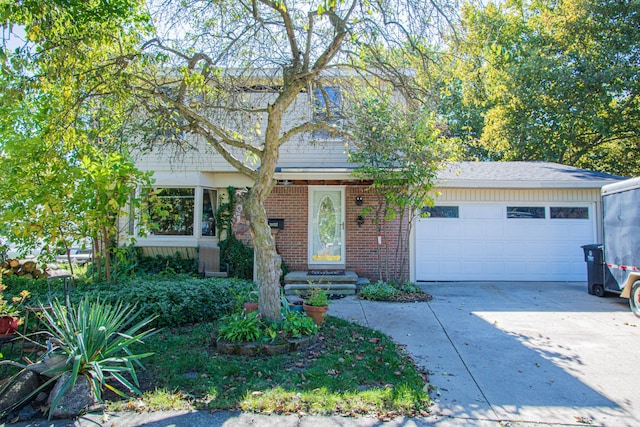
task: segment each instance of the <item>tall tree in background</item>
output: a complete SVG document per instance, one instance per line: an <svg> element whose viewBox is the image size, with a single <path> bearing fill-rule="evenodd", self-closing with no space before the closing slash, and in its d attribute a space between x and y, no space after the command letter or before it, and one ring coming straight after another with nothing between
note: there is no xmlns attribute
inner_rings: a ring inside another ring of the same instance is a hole
<svg viewBox="0 0 640 427"><path fill-rule="evenodd" d="M640 161L636 154L640 146L640 30L640 3L633 1L564 0L560 1L537 0L533 1L506 1L481 8L469 5L465 7L460 41L452 52L456 58L452 66L452 78L447 82L442 111L458 134L476 143L470 144L470 154L481 159L508 160L546 160L625 175L640 175Z"/></svg>

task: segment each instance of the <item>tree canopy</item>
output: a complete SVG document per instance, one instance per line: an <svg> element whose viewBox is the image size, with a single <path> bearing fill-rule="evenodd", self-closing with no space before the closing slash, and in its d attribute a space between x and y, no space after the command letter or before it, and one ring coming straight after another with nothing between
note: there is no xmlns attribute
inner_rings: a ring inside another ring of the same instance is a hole
<svg viewBox="0 0 640 427"><path fill-rule="evenodd" d="M353 139L350 149L350 161L357 165L355 176L372 181L371 192L379 199L372 211L362 213L371 214L383 237L379 243L378 254L379 279L393 281L399 284L406 282L409 263L409 240L414 221L425 206L433 206L435 194L433 188L438 172L446 161L453 159L456 151L455 140L444 137L445 126L437 120L434 113L425 108L421 108L389 92L377 93L360 89L351 110L350 129Z"/></svg>
<svg viewBox="0 0 640 427"><path fill-rule="evenodd" d="M3 30L3 41L0 53L0 188L0 220L6 225L1 233L26 250L40 244L49 249L49 256L68 249L75 242L90 238L96 243L97 257L105 260L107 279L110 273L108 252L118 237L118 219L136 188L149 183L149 177L136 169L126 144L128 116L132 100L122 82L122 71L126 66L121 59L131 55L142 28L139 24L144 21L139 4L123 1L106 3L101 2L31 1L27 2L4 2L0 7L0 20Z"/></svg>
<svg viewBox="0 0 640 427"><path fill-rule="evenodd" d="M466 5L458 42L453 44L450 52L454 58L450 66L452 71L445 87L442 110L456 132L470 141L469 154L476 158L498 160L544 160L625 175L640 173L640 162L635 154L640 146L640 106L638 96L640 88L640 3L632 1L565 0L559 1L536 0L491 3L485 7Z"/></svg>

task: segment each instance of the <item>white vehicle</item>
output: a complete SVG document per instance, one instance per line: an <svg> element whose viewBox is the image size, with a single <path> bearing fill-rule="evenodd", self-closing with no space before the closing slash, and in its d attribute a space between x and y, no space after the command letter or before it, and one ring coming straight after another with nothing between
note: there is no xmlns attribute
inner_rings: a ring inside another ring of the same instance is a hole
<svg viewBox="0 0 640 427"><path fill-rule="evenodd" d="M61 254L57 255L56 260L57 263L68 263L70 257L71 263L82 265L92 261L92 252L91 248L82 249L81 247L73 247L69 249L69 257L65 254Z"/></svg>

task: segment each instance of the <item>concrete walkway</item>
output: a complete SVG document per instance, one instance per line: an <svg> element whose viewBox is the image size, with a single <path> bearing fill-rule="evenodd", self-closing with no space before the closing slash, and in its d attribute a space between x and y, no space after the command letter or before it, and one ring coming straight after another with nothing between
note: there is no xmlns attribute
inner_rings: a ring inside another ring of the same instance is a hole
<svg viewBox="0 0 640 427"><path fill-rule="evenodd" d="M631 314L626 301L617 297L599 298L587 294L585 283L478 283L436 283L421 286L435 298L429 303L394 304L346 299L330 307L331 314L351 320L384 332L403 345L421 367L428 370L431 385L435 386L433 414L467 420L472 426L483 420L516 423L538 423L568 425L639 426L640 419L640 320Z"/></svg>
<svg viewBox="0 0 640 427"><path fill-rule="evenodd" d="M210 426L241 427L247 426L358 427L380 426L503 427L552 425L557 426L640 426L640 320L631 314L627 302L617 297L601 298L587 295L585 283L443 283L422 285L423 289L435 297L428 303L389 303L361 301L352 296L334 301L328 313L383 331L406 348L419 366L428 371L435 403L430 417L400 418L384 423L372 418L315 417L311 416L267 416L235 412L175 411L149 413L89 414L76 421L36 422L13 424L20 427L53 426L175 427Z"/></svg>

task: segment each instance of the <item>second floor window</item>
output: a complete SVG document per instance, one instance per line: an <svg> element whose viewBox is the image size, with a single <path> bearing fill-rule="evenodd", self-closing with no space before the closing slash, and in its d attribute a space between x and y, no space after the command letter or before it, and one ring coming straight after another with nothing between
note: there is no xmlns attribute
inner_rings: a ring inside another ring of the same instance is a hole
<svg viewBox="0 0 640 427"><path fill-rule="evenodd" d="M313 122L324 122L328 124L336 124L342 119L342 97L338 88L329 86L325 86L323 87L319 87L313 90ZM322 129L313 132L313 139L328 139L332 138L329 131Z"/></svg>

